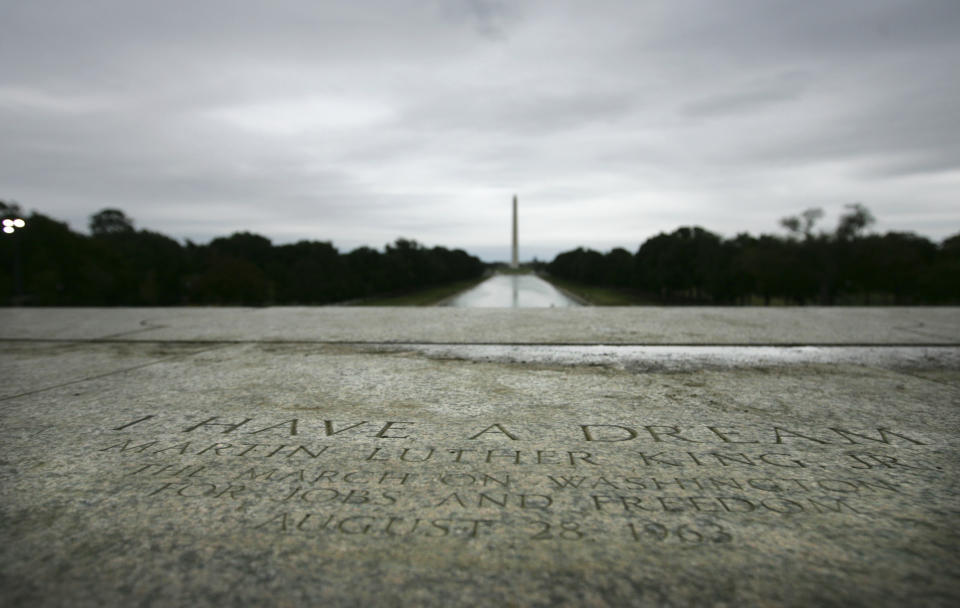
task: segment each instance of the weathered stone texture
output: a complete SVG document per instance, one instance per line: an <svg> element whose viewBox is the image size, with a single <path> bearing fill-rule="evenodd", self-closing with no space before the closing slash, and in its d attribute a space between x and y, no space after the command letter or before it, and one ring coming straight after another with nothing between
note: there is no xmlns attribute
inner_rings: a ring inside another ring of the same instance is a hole
<svg viewBox="0 0 960 608"><path fill-rule="evenodd" d="M417 330L418 311L400 328L365 326L367 313L269 310L228 311L117 311L112 321L95 311L5 311L0 409L0 604L12 606L176 605L689 606L707 605L952 606L960 604L960 516L958 510L960 368L956 335L944 331L940 347L906 346L899 332L918 323L955 328L956 318L939 312L919 322L909 311L874 313L862 326L885 324L899 347L763 350L764 336L789 336L785 328L763 326L763 317L739 340L705 315L698 324L716 329L699 343L755 343L737 352L606 345L600 317L513 318L520 340L509 340L503 327L489 330L503 345L458 344L459 326L443 341L438 320ZM825 310L797 311L800 337L809 318L829 319L836 343L875 343L877 339ZM301 326L305 319L340 319L368 344L341 344L343 326ZM608 322L614 327L632 313L615 311ZM549 342L580 342L584 347L555 346Z"/></svg>

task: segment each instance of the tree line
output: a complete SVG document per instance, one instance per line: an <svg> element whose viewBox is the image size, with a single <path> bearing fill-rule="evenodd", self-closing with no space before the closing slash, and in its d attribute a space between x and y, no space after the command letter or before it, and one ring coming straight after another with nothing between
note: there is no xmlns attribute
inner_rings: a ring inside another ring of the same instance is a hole
<svg viewBox="0 0 960 608"><path fill-rule="evenodd" d="M605 253L582 248L561 253L545 267L551 275L586 284L613 287L633 291L650 301L659 303L724 304L935 304L960 303L960 232L938 244L909 232L866 233L876 219L864 205L851 204L846 209L834 231L814 231L824 212L819 207L780 220L787 234L754 236L744 233L726 239L700 227L682 227L669 234L663 232L645 241L634 254L620 247Z"/></svg>
<svg viewBox="0 0 960 608"><path fill-rule="evenodd" d="M364 246L342 254L329 241L305 241L275 246L268 238L245 231L214 239L207 244L181 243L160 233L134 228L134 222L119 209L105 209L90 217L90 235L74 232L67 224L35 212L26 218L26 226L12 234L0 234L0 293L4 302L34 305L98 306L324 304L405 291L482 276L486 268L482 261L462 250L439 247L428 248L412 240L399 238L382 251ZM18 206L0 201L0 214L5 218L24 217Z"/></svg>

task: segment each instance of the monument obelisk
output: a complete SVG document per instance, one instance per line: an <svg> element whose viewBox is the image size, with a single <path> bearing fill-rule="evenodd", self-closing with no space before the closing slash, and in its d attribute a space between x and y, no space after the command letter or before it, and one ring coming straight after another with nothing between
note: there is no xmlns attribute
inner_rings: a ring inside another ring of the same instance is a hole
<svg viewBox="0 0 960 608"><path fill-rule="evenodd" d="M519 268L518 257L518 226L517 203L517 196L513 195L512 212L512 254L510 267L514 269Z"/></svg>

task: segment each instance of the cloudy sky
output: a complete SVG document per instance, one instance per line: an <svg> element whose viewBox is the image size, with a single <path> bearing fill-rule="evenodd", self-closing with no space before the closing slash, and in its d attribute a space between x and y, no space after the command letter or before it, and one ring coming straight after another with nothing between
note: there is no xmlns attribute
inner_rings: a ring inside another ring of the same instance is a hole
<svg viewBox="0 0 960 608"><path fill-rule="evenodd" d="M816 206L826 209L825 229L833 226L845 203L862 202L879 218L875 230L914 231L938 240L960 229L960 0L509 0L205 0L177 1L93 0L0 0L0 198L69 222L75 230L85 230L89 215L107 206L123 209L141 227L201 242L239 230L252 230L280 243L304 239L331 240L343 251L363 244L379 247L399 236L465 249L490 260L508 258L510 195L520 195L522 257L547 258L575 246L636 248L645 238L683 225L698 224L722 234L777 232L779 218Z"/></svg>

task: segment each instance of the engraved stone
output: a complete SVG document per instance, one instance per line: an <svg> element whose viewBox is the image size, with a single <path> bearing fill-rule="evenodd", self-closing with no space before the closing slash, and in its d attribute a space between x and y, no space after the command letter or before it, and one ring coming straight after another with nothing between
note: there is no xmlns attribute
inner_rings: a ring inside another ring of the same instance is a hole
<svg viewBox="0 0 960 608"><path fill-rule="evenodd" d="M530 311L287 308L281 309L0 310L0 405L0 602L4 605L343 605L501 606L506 605L960 605L960 518L957 507L960 380L960 313L957 309L573 309Z"/></svg>

